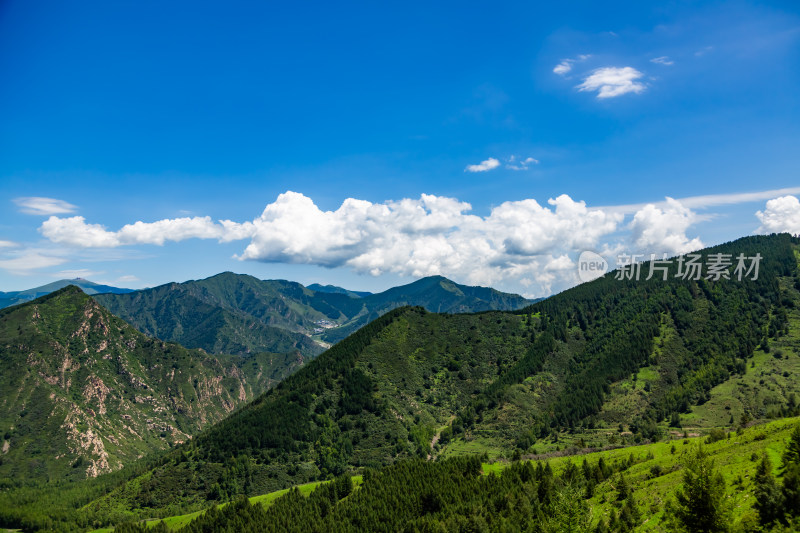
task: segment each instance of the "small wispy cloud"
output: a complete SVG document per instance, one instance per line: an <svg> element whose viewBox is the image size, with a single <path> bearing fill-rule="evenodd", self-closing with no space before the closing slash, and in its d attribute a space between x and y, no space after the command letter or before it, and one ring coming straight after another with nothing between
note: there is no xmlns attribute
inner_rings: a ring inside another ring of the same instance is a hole
<svg viewBox="0 0 800 533"><path fill-rule="evenodd" d="M14 241L4 240L0 240L0 248L13 248L19 246L18 243L12 242Z"/></svg>
<svg viewBox="0 0 800 533"><path fill-rule="evenodd" d="M507 159L505 167L506 168L511 170L520 171L528 170L531 165L539 164L539 160L532 157L522 158L517 158L514 154Z"/></svg>
<svg viewBox="0 0 800 533"><path fill-rule="evenodd" d="M597 91L597 98L609 98L618 97L630 93L642 93L646 88L645 84L635 81L643 77L643 73L632 67L605 67L596 69L588 76L584 80L577 88L581 91Z"/></svg>
<svg viewBox="0 0 800 533"><path fill-rule="evenodd" d="M491 157L478 164L469 165L465 168L465 172L484 172L492 170L500 166L500 161L497 159Z"/></svg>
<svg viewBox="0 0 800 533"><path fill-rule="evenodd" d="M703 48L697 51L696 51L694 55L698 57L702 56L712 51L715 48L712 46L707 46Z"/></svg>
<svg viewBox="0 0 800 533"><path fill-rule="evenodd" d="M653 63L659 64L667 66L671 66L674 65L674 61L672 60L667 56L659 56L661 57L652 58L650 61Z"/></svg>
<svg viewBox="0 0 800 533"><path fill-rule="evenodd" d="M564 75L572 70L572 60L564 60L553 68L553 72L560 75Z"/></svg>
<svg viewBox="0 0 800 533"><path fill-rule="evenodd" d="M15 275L28 275L33 273L33 270L55 266L65 263L66 259L58 257L49 256L42 254L37 251L26 251L14 257L0 260L0 269L6 270Z"/></svg>
<svg viewBox="0 0 800 533"><path fill-rule="evenodd" d="M62 200L44 197L21 197L13 200L20 208L21 212L28 214L49 216L48 215L64 214L71 213L77 210L77 206Z"/></svg>
<svg viewBox="0 0 800 533"><path fill-rule="evenodd" d="M557 65L553 68L553 72L559 75L563 76L569 73L572 69L574 63L578 62L583 61L590 58L592 54L582 54L574 58L568 58L563 60Z"/></svg>
<svg viewBox="0 0 800 533"><path fill-rule="evenodd" d="M684 206L691 209L706 209L719 206L742 204L771 199L781 196L800 194L800 187L791 187L787 188L774 189L751 192L708 195L702 195L680 198L676 200ZM666 202L650 202L635 204L625 204L609 206L598 206L593 208L609 212L628 214L635 213L651 203L662 208L666 206Z"/></svg>
<svg viewBox="0 0 800 533"><path fill-rule="evenodd" d="M105 271L95 271L87 269L69 269L65 270L62 270L58 272L50 274L51 277L62 279L72 279L81 278L86 279L100 275L105 274Z"/></svg>

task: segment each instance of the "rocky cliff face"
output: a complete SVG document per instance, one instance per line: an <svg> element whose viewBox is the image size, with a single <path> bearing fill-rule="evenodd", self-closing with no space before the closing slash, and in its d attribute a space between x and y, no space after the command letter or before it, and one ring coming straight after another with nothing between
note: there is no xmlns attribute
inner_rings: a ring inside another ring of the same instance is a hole
<svg viewBox="0 0 800 533"><path fill-rule="evenodd" d="M150 453L185 441L204 427L218 421L304 363L300 354L259 354L248 356L213 355L146 337L74 287L68 287L38 300L0 312L0 435L3 441L0 450L0 476L18 479L97 476Z"/></svg>

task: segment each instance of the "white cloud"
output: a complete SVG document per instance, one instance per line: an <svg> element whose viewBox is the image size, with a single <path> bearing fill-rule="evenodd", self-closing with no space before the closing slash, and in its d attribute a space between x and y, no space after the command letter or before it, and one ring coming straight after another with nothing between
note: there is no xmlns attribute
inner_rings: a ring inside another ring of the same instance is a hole
<svg viewBox="0 0 800 533"><path fill-rule="evenodd" d="M670 57L667 56L659 56L661 57L652 58L650 61L653 63L659 64L667 66L670 66L674 65L674 61L668 58Z"/></svg>
<svg viewBox="0 0 800 533"><path fill-rule="evenodd" d="M572 66L573 60L564 60L553 68L553 72L560 75L564 75L572 70Z"/></svg>
<svg viewBox="0 0 800 533"><path fill-rule="evenodd" d="M584 79L583 83L576 87L581 91L597 91L597 98L611 98L620 96L629 93L640 93L644 91L646 87L642 82L634 81L643 77L643 73L631 67L604 67L595 70L588 76Z"/></svg>
<svg viewBox="0 0 800 533"><path fill-rule="evenodd" d="M416 200L408 199L380 204L352 199L345 200L337 211L321 211L310 199L299 193L287 192L266 207L263 214L253 222L255 233L240 259L270 262L307 263L330 267L347 267L357 272L375 275L390 273L408 276L447 275L481 284L489 284L504 279L532 278L541 284L551 283L561 275L559 269L566 264L564 257L571 251L595 246L602 237L615 231L623 217L587 209L584 202L576 202L564 194L548 201L549 207L543 207L534 200L506 202L494 208L487 218L468 214L471 206L455 199L425 195Z"/></svg>
<svg viewBox="0 0 800 533"><path fill-rule="evenodd" d="M592 54L582 54L577 56L577 58L570 58L562 60L560 63L553 68L553 72L559 75L564 76L569 73L572 69L574 63L584 61L590 58Z"/></svg>
<svg viewBox="0 0 800 533"><path fill-rule="evenodd" d="M513 155L508 158L505 168L517 171L528 170L530 165L539 164L538 160L532 157L522 158L518 159Z"/></svg>
<svg viewBox="0 0 800 533"><path fill-rule="evenodd" d="M465 169L465 171L470 172L483 172L491 170L496 168L500 166L500 162L496 159L491 157L486 160L478 164L468 165Z"/></svg>
<svg viewBox="0 0 800 533"><path fill-rule="evenodd" d="M696 214L676 200L667 197L665 208L660 208L653 204L646 205L635 214L630 225L632 243L637 248L637 252L648 254L653 253L659 256L664 252L671 256L696 250L704 246L699 238L689 239L686 234L687 229L697 220Z"/></svg>
<svg viewBox="0 0 800 533"><path fill-rule="evenodd" d="M0 240L0 248L13 248L19 246L19 244L12 241L4 240Z"/></svg>
<svg viewBox="0 0 800 533"><path fill-rule="evenodd" d="M681 198L677 199L680 204L689 209L699 209L725 205L732 205L765 200L779 196L796 194L800 193L800 187L785 188L743 193L735 193L712 195L705 195ZM633 214L651 203L643 203L641 204L632 204L598 207L596 209L613 212L628 214ZM658 207L664 207L668 204L666 200L662 202L652 202L652 204Z"/></svg>
<svg viewBox="0 0 800 533"><path fill-rule="evenodd" d="M27 250L9 259L4 259L0 260L0 268L6 270L15 275L28 275L33 273L32 270L50 267L65 263L66 259L60 257L56 257L44 255L37 251Z"/></svg>
<svg viewBox="0 0 800 533"><path fill-rule="evenodd" d="M112 254L140 252L111 249L128 245L157 244L194 238L224 242L247 240L242 253L235 257L242 260L345 268L360 274L389 274L416 277L439 274L467 283L531 289L527 293L541 295L578 283L573 261L583 250L593 250L610 259L621 253L678 254L704 247L700 239L688 234L692 226L705 218L692 209L769 199L763 212L756 214L761 223L760 232L787 231L800 234L800 187L767 191L699 196L642 204L590 208L564 194L541 204L532 199L504 202L482 216L471 214L471 205L457 199L423 194L418 198L378 203L348 198L336 210L324 211L305 195L288 191L266 206L261 215L250 221L213 220L209 217L178 218L128 224L116 231L86 221L82 216L48 218L39 228L43 236L68 248L16 250L7 245L0 268L21 274L61 264L80 247L81 261L107 261ZM533 158L512 156L503 161L512 165L533 164ZM139 282L138 278L121 279L116 283Z"/></svg>
<svg viewBox="0 0 800 533"><path fill-rule="evenodd" d="M759 211L755 214L762 224L757 231L759 233L780 233L787 232L793 235L800 235L800 200L794 196L783 196L767 201L765 211Z"/></svg>
<svg viewBox="0 0 800 533"><path fill-rule="evenodd" d="M87 269L69 269L67 270L63 270L56 273L49 274L53 277L61 279L73 279L80 278L87 279L94 276L101 275L105 273L104 271L94 271Z"/></svg>
<svg viewBox="0 0 800 533"><path fill-rule="evenodd" d="M36 215L45 215L65 214L74 212L78 207L65 201L51 198L41 197L21 197L13 200L20 208L20 212Z"/></svg>
<svg viewBox="0 0 800 533"><path fill-rule="evenodd" d="M380 275L387 274L415 277L441 274L463 282L486 285L525 283L539 295L574 284L578 280L573 261L583 250L595 250L604 254L619 250L678 253L703 246L700 240L687 237L687 229L700 218L686 206L672 199L638 208L628 225L622 226L626 214L609 208L597 209L562 194L543 205L532 199L504 202L483 216L471 214L471 205L457 199L423 194L418 198L378 203L348 198L336 210L324 211L303 194L288 191L267 205L260 216L249 222L213 221L208 217L181 218L129 224L114 232L80 217L50 217L40 228L41 233L53 242L90 249L146 244L158 244L192 238L213 239L222 242L249 240L238 260L315 265L330 268L345 268L360 274ZM520 161L515 157L513 162L531 164L530 158Z"/></svg>
<svg viewBox="0 0 800 533"><path fill-rule="evenodd" d="M166 219L149 223L139 221L126 225L117 232L109 231L99 224L87 224L82 216L63 218L52 216L40 226L41 233L52 242L81 247L115 247L123 245L144 244L162 245L167 241L181 241L189 238L216 239L225 242L246 238L252 233L252 225L248 223L240 224L225 220L214 223L209 216L201 217Z"/></svg>

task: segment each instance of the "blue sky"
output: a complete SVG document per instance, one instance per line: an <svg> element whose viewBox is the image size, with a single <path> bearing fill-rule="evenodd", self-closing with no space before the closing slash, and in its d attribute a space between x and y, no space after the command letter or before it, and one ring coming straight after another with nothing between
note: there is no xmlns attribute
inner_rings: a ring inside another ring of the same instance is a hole
<svg viewBox="0 0 800 533"><path fill-rule="evenodd" d="M586 248L612 256L622 251L672 254L758 232L800 230L800 9L795 2L562 2L349 4L245 2L47 2L5 0L0 7L0 290L18 290L73 276L135 288L205 277L227 270L269 278L340 284L352 289L377 291L433 273L537 297L577 283L573 261Z"/></svg>

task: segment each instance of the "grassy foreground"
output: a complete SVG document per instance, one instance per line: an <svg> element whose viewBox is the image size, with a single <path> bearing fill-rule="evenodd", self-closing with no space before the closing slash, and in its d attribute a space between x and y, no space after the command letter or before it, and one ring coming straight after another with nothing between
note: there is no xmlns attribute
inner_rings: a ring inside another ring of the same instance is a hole
<svg viewBox="0 0 800 533"><path fill-rule="evenodd" d="M753 478L758 461L764 452L769 456L777 474L783 451L792 431L800 422L800 418L795 417L776 421L725 434L722 439L712 443L708 437L695 437L601 451L579 456L554 457L548 461L556 474L567 468L570 462L580 467L584 461L594 465L601 459L611 465L628 463L624 475L633 492L635 502L643 518L636 531L668 531L665 521L665 507L682 482L682 469L688 457L701 442L714 461L716 467L725 478L727 498L732 502L733 523L743 530L756 519L753 503ZM597 523L600 519L607 520L614 506L617 489L618 478L614 476L597 485L588 503L591 509L592 522ZM162 521L172 530L180 529L205 512L198 512L149 521L148 526L154 526ZM260 503L267 508L291 490L285 489L249 498L251 503ZM512 463L506 462L483 463L483 475L498 475ZM300 493L307 496L326 481L298 485ZM362 484L362 476L354 476L353 481L355 488ZM96 532L111 531L114 529L101 529Z"/></svg>

